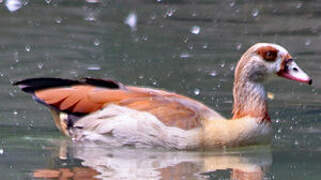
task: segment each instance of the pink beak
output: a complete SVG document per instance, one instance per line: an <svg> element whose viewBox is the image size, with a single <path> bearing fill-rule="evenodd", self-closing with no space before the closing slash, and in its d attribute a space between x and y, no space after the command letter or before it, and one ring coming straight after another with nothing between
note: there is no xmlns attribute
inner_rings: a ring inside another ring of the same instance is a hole
<svg viewBox="0 0 321 180"><path fill-rule="evenodd" d="M289 60L285 60L284 68L280 70L277 74L278 75L285 78L293 80L300 82L306 83L310 85L312 84L312 80L296 63L292 60L294 59L287 59Z"/></svg>

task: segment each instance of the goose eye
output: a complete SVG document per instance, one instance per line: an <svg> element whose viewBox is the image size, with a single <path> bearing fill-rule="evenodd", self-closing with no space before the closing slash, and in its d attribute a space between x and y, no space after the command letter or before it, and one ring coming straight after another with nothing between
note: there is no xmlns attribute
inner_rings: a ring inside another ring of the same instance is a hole
<svg viewBox="0 0 321 180"><path fill-rule="evenodd" d="M257 50L257 54L261 56L264 60L271 62L275 61L277 58L278 50L273 47L269 46L264 46L266 47L262 47Z"/></svg>
<svg viewBox="0 0 321 180"><path fill-rule="evenodd" d="M277 52L273 51L267 51L264 55L264 57L263 58L268 61L275 61L277 56Z"/></svg>

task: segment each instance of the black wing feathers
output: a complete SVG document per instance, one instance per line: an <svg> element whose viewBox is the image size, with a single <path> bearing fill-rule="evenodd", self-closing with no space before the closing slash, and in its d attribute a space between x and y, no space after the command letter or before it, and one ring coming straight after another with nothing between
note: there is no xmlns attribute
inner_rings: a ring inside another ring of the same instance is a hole
<svg viewBox="0 0 321 180"><path fill-rule="evenodd" d="M80 80L75 80L56 78L29 78L31 79L27 79L20 81L16 82L12 85L18 85L24 92L31 93L38 90L52 88L63 87L75 85L91 85L99 87L114 89L125 88L121 83L112 80L108 80L89 78L84 78Z"/></svg>

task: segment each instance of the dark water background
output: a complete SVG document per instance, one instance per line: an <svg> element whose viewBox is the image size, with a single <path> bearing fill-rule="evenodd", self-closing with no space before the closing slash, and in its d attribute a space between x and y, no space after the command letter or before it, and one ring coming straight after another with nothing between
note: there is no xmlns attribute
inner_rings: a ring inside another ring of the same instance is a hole
<svg viewBox="0 0 321 180"><path fill-rule="evenodd" d="M124 0L112 1L24 0L0 1L0 93L1 97L0 110L0 169L1 179L32 179L35 171L39 173L46 169L52 170L53 177L63 176L60 168L67 168L75 179L89 179L99 172L97 179L243 179L252 177L268 179L321 179L321 110L320 106L321 60L321 1L283 1L277 0L259 1L169 0ZM83 146L70 143L69 139L62 136L55 127L48 110L44 107L32 101L30 97L11 85L15 81L30 77L49 77L78 78L86 76L115 79L126 84L162 88L186 95L201 101L227 117L231 117L233 72L236 62L245 50L255 42L272 42L280 44L287 48L297 62L314 80L314 85L310 86L276 78L266 84L267 91L274 93L274 99L269 101L269 109L275 133L271 146L244 148L213 152L175 152L159 150L107 149L100 147ZM19 8L14 11L13 6Z"/></svg>

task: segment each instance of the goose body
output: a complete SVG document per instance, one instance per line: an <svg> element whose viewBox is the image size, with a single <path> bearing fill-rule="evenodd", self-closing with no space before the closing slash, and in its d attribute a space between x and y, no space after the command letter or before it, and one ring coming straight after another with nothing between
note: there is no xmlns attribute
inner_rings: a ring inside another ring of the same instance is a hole
<svg viewBox="0 0 321 180"><path fill-rule="evenodd" d="M302 71L295 63L287 50L277 44L263 43L258 43L250 47L243 55L236 66L233 94L234 98L233 113L233 118L228 120L215 111L201 103L190 98L170 92L155 89L127 86L115 81L87 78L80 80L73 80L54 78L36 78L23 80L15 83L24 91L32 94L35 100L49 107L58 129L64 134L71 137L75 141L86 141L104 143L110 146L162 147L172 149L205 149L240 146L266 143L270 142L271 130L271 121L267 111L266 94L262 83L271 75L275 74L290 79L305 83L312 83L311 78Z"/></svg>

